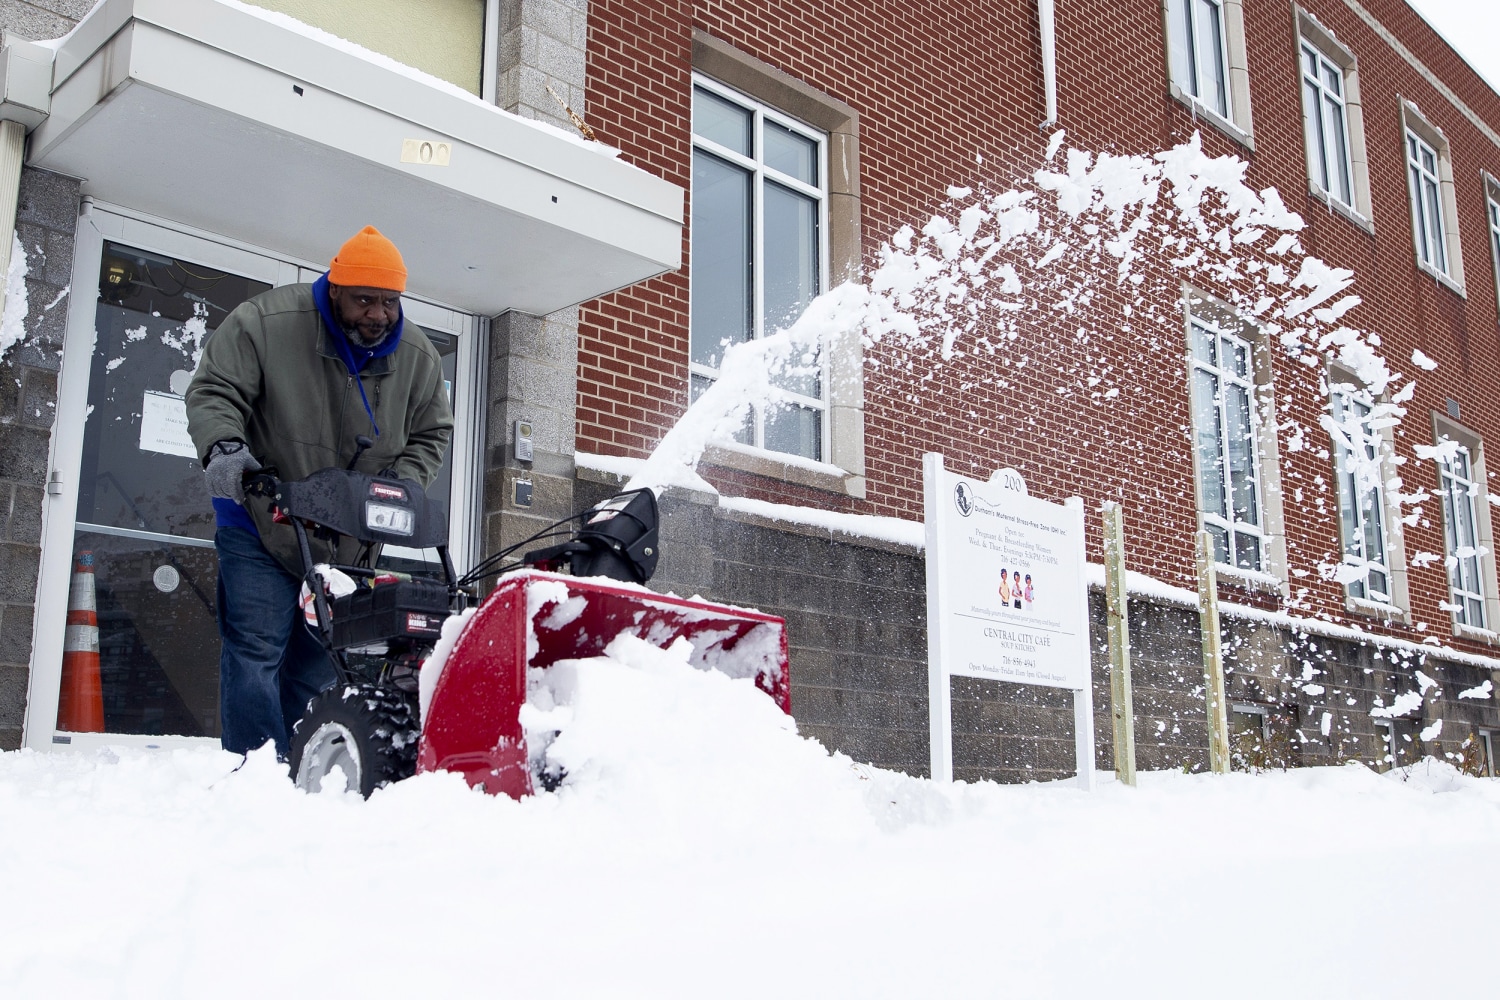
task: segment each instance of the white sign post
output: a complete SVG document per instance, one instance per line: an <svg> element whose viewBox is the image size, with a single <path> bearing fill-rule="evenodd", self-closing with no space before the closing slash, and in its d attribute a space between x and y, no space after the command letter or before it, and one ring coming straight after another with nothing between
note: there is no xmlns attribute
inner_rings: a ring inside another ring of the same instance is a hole
<svg viewBox="0 0 1500 1000"><path fill-rule="evenodd" d="M926 453L924 463L931 755L931 773L934 781L952 781L951 676L958 675L1069 689L1074 695L1078 784L1087 790L1093 787L1093 718L1082 500L1076 497L1061 505L1030 498L1019 475L1007 469L985 484L945 470L941 454Z"/></svg>

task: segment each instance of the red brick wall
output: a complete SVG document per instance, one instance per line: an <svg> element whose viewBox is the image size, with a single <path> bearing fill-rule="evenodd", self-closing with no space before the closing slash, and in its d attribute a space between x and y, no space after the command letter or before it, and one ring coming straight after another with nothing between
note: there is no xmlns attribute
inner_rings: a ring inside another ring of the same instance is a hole
<svg viewBox="0 0 1500 1000"><path fill-rule="evenodd" d="M1378 333L1391 366L1421 383L1398 438L1407 490L1436 487L1435 467L1414 459L1412 443L1431 444L1430 412L1458 399L1465 423L1500 448L1500 416L1492 390L1500 367L1500 329L1479 170L1500 174L1500 151L1339 0L1308 0L1306 5L1359 59L1375 231L1371 236L1308 195L1293 17L1288 4L1248 3L1246 25L1255 144L1253 153L1194 117L1167 93L1163 34L1155 3L1132 19L1117 5L1064 0L1058 6L1060 117L1071 144L1094 151L1148 153L1202 134L1206 150L1246 158L1252 188L1275 187L1309 225L1300 237L1307 252L1359 274L1353 291L1364 300L1344 321ZM903 223L920 229L954 183L997 191L1028 184L1047 147L1035 5L1027 0L829 0L806 3L601 0L590 5L589 121L630 160L687 188L690 176L691 29L699 28L851 105L859 111L865 264L873 268L881 245ZM1091 282L1096 292L1070 314L1044 307L1060 295L1051 289L1009 340L993 323L958 341L962 354L942 366L906 368L903 348L889 340L866 354L867 501L856 502L739 475L709 475L729 492L920 519L922 452L940 449L952 466L984 475L1002 465L1021 469L1037 496L1122 500L1132 529L1131 567L1174 583L1189 580L1195 515L1178 273L1161 260L1139 265L1140 288L1115 282L1113 264L1069 256L1054 267L1076 284ZM580 450L643 457L682 411L687 395L687 234L684 269L585 306L581 333L577 430ZM1337 510L1317 370L1272 347L1278 418L1305 426L1307 449L1290 453L1283 433L1281 470L1290 562L1309 611L1342 614L1342 587L1319 579L1317 565L1337 558ZM1397 93L1414 101L1451 141L1468 299L1438 285L1414 267ZM1366 0L1368 8L1487 120L1500 128L1500 100L1399 0ZM1440 564L1410 571L1413 618L1447 641L1446 580ZM1440 505L1433 499L1406 534L1406 553L1443 552ZM1441 367L1422 373L1408 359L1418 344ZM1227 297L1235 288L1198 279L1210 293ZM1097 524L1090 523L1090 556L1099 558Z"/></svg>

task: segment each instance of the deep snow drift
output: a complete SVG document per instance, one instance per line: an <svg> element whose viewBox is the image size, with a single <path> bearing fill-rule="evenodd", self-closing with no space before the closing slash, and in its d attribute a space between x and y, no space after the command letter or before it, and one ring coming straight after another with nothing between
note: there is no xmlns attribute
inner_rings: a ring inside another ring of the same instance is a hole
<svg viewBox="0 0 1500 1000"><path fill-rule="evenodd" d="M1144 774L1136 791L1107 781L1092 795L1066 785L939 785L858 765L807 740L751 682L691 669L678 654L624 638L603 658L559 667L532 686L562 733L547 753L570 772L561 790L519 803L471 792L456 775L424 775L361 798L299 793L270 755L258 754L234 774L230 755L207 751L0 754L0 993L8 997L257 997L329 993L350 996L666 997L1193 996L1479 994L1489 977L1476 901L1499 893L1500 783L1464 777L1439 764L1381 777L1360 766L1255 775Z"/></svg>

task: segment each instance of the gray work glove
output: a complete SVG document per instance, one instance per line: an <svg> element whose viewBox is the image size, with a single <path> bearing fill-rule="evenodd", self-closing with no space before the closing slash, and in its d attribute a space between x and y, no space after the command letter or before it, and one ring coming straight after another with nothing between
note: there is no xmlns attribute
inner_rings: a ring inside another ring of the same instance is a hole
<svg viewBox="0 0 1500 1000"><path fill-rule="evenodd" d="M236 440L223 440L212 445L208 453L205 474L210 495L215 498L228 499L240 504L244 503L244 474L261 470L261 464L254 458L245 442Z"/></svg>

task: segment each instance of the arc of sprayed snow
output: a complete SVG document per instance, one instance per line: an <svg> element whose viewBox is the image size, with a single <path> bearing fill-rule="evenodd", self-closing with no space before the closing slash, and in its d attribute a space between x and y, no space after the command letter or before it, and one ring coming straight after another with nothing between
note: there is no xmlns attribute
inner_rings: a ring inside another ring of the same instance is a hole
<svg viewBox="0 0 1500 1000"><path fill-rule="evenodd" d="M880 298L861 285L849 281L816 298L792 325L768 337L732 345L722 355L719 378L691 405L626 484L625 490L649 488L658 495L672 485L703 485L695 473L702 454L712 441L731 439L751 407L766 407L781 402L786 394L773 383L777 377L808 374L817 371L819 350L836 350L838 340L884 324Z"/></svg>

